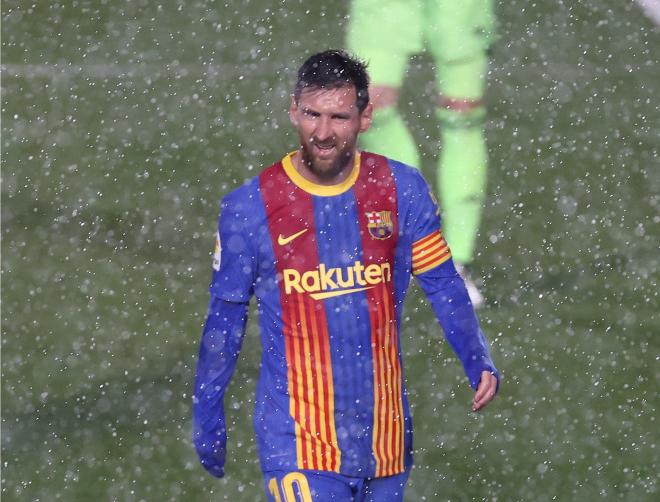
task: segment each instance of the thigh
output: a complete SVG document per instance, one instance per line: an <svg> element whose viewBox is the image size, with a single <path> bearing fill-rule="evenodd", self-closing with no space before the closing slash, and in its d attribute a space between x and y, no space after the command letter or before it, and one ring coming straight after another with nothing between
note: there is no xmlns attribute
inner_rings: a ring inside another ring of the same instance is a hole
<svg viewBox="0 0 660 502"><path fill-rule="evenodd" d="M324 502L328 501L339 502L351 502L357 486L346 477L332 473L320 471L299 470L290 472L282 471L270 471L264 473L264 482L268 502Z"/></svg>
<svg viewBox="0 0 660 502"><path fill-rule="evenodd" d="M404 73L410 56L422 50L422 13L421 0L353 0L351 4L350 19L347 31L347 45L349 50L369 63L369 72L372 84L399 87L404 79Z"/></svg>
<svg viewBox="0 0 660 502"><path fill-rule="evenodd" d="M487 50L493 38L495 29L492 0L433 0L427 2L425 7L426 11L424 31L425 39L429 50L436 60L444 62L453 62L471 58L483 53Z"/></svg>
<svg viewBox="0 0 660 502"><path fill-rule="evenodd" d="M380 478L373 478L366 481L363 491L363 497L360 502L402 502L404 498L404 491L409 475L409 470L397 475Z"/></svg>

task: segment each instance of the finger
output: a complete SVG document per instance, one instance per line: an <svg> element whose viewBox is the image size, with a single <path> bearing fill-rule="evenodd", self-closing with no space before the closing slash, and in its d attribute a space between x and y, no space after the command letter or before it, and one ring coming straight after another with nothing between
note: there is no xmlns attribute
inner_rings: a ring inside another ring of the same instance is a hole
<svg viewBox="0 0 660 502"><path fill-rule="evenodd" d="M479 400L474 402L473 407L474 411L478 411L487 405L494 398L496 391L496 387L494 386L488 389L485 395Z"/></svg>
<svg viewBox="0 0 660 502"><path fill-rule="evenodd" d="M488 389L488 383L487 381L488 377L482 374L481 376L481 380L479 380L479 387L478 385L477 390L474 394L474 401L480 401L482 397L486 394L486 390Z"/></svg>
<svg viewBox="0 0 660 502"><path fill-rule="evenodd" d="M492 399L493 398L487 395L481 400L474 403L473 404L473 411L478 411L485 407Z"/></svg>
<svg viewBox="0 0 660 502"><path fill-rule="evenodd" d="M488 371L482 371L481 378L478 387L473 400L475 401L481 400L487 391L489 382L489 377L494 377Z"/></svg>
<svg viewBox="0 0 660 502"><path fill-rule="evenodd" d="M473 400L472 407L474 411L481 407L481 404L485 397L488 389L488 385L485 379L482 379L478 389L478 392L474 394Z"/></svg>
<svg viewBox="0 0 660 502"><path fill-rule="evenodd" d="M485 406L494 398L497 388L497 379L492 375L490 374L482 379L483 388L480 383L480 391L478 397L476 394L473 402L473 410L477 411L481 409Z"/></svg>

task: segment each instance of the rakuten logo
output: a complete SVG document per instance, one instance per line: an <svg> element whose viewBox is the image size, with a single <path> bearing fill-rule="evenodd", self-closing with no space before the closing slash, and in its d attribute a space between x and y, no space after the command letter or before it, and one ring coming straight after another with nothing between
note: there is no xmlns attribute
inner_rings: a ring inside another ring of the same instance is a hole
<svg viewBox="0 0 660 502"><path fill-rule="evenodd" d="M287 295L295 291L299 293L308 292L313 299L322 299L356 292L369 289L383 282L391 282L391 268L389 263L372 264L365 267L361 262L357 261L353 265L345 268L326 268L325 264L320 264L319 268L301 273L294 269L287 269L283 270L285 290Z"/></svg>

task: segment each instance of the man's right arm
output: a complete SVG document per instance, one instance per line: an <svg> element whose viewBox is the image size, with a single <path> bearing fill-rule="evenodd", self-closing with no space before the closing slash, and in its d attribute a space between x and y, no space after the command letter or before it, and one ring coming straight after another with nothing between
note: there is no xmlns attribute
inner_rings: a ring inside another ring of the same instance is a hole
<svg viewBox="0 0 660 502"><path fill-rule="evenodd" d="M247 318L248 304L225 301L213 295L210 302L208 315L202 335L195 379L193 401L193 441L201 463L215 477L223 477L227 440L223 401L225 392L235 368L244 335Z"/></svg>
<svg viewBox="0 0 660 502"><path fill-rule="evenodd" d="M249 208L245 207L240 193L234 192L223 199L213 262L213 270L210 288L211 297L206 321L202 335L195 379L193 402L193 441L202 465L213 475L220 478L223 474L227 439L223 403L224 395L235 368L245 331L249 301L254 292L257 259L250 232L250 221L246 214Z"/></svg>

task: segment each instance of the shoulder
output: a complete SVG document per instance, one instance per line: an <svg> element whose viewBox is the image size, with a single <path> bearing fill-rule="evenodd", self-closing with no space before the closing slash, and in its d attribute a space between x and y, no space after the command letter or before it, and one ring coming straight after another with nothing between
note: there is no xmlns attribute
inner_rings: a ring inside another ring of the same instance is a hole
<svg viewBox="0 0 660 502"><path fill-rule="evenodd" d="M388 166L399 188L406 186L414 186L419 187L427 184L419 170L412 166L391 158L371 152L363 151L361 154L363 158L363 162L370 167L373 165Z"/></svg>
<svg viewBox="0 0 660 502"><path fill-rule="evenodd" d="M226 194L221 201L221 211L230 211L237 214L253 215L259 212L258 210L261 203L260 191L260 187L264 179L273 176L277 173L282 170L281 160L265 168L257 175L245 180L243 184Z"/></svg>
<svg viewBox="0 0 660 502"><path fill-rule="evenodd" d="M422 215L439 215L438 204L430 186L419 170L414 167L399 161L387 158L396 186L398 205L400 217L404 217L404 221L412 221L417 218ZM406 220L406 215L411 215L413 220Z"/></svg>
<svg viewBox="0 0 660 502"><path fill-rule="evenodd" d="M394 177L397 181L397 184L402 188L413 188L418 189L426 187L428 184L418 169L404 163L390 159L390 163Z"/></svg>
<svg viewBox="0 0 660 502"><path fill-rule="evenodd" d="M236 188L225 195L221 202L221 211L230 211L236 213L244 213L248 214L254 209L254 205L258 202L258 177L254 177L245 181L244 184Z"/></svg>
<svg viewBox="0 0 660 502"><path fill-rule="evenodd" d="M383 157L387 162L389 166L396 184L397 192L402 199L413 200L421 196L425 196L429 191L429 185L418 169L414 167L399 161L385 157Z"/></svg>
<svg viewBox="0 0 660 502"><path fill-rule="evenodd" d="M373 174L377 176L387 176L392 175L399 189L403 186L414 185L419 187L425 185L426 182L418 170L412 166L388 157L368 151L361 151L362 165L368 169L370 175Z"/></svg>

